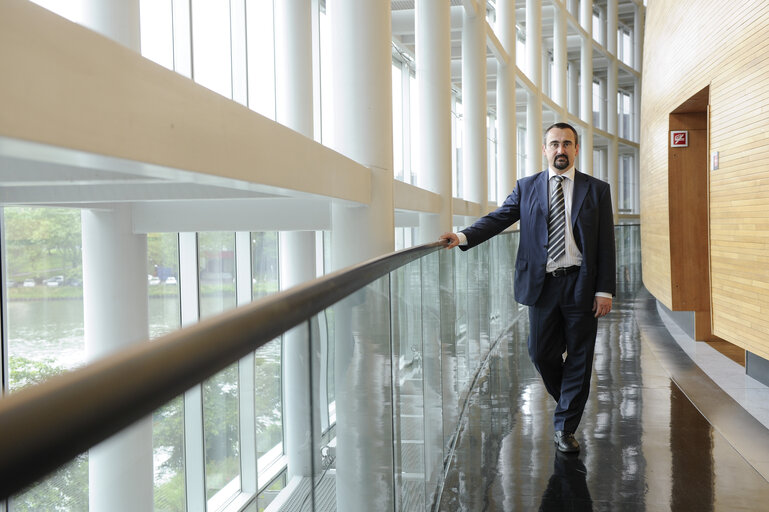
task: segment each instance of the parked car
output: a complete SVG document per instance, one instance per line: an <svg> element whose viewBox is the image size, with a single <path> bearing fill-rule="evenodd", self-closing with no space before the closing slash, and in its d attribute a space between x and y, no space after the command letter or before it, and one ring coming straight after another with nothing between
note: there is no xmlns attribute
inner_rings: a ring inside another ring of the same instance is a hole
<svg viewBox="0 0 769 512"><path fill-rule="evenodd" d="M177 285L178 283L176 277L172 276L166 277L165 284L170 285Z"/></svg>
<svg viewBox="0 0 769 512"><path fill-rule="evenodd" d="M151 285L159 285L160 283L160 279L156 276L148 276L148 284Z"/></svg>
<svg viewBox="0 0 769 512"><path fill-rule="evenodd" d="M61 275L58 276L54 276L44 280L43 282L46 286L53 287L57 287L63 284L65 278Z"/></svg>
<svg viewBox="0 0 769 512"><path fill-rule="evenodd" d="M36 283L34 279L28 278L26 279L25 279L23 283L23 287L35 287L36 285Z"/></svg>

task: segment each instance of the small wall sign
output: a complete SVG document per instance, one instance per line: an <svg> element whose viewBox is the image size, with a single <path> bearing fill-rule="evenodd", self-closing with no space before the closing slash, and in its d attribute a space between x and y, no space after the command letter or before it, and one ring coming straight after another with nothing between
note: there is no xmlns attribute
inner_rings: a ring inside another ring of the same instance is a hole
<svg viewBox="0 0 769 512"><path fill-rule="evenodd" d="M689 143L688 135L688 131L671 131L670 145L672 148L677 147L688 147L688 141Z"/></svg>

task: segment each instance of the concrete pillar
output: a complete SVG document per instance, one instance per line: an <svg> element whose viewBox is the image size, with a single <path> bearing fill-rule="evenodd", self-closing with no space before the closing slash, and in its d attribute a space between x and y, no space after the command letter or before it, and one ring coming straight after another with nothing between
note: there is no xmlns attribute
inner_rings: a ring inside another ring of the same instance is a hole
<svg viewBox="0 0 769 512"><path fill-rule="evenodd" d="M541 72L542 50L542 5L541 0L526 0L526 58L528 77L538 89L542 88Z"/></svg>
<svg viewBox="0 0 769 512"><path fill-rule="evenodd" d="M283 0L275 3L275 19L276 109L277 121L311 139L313 135L313 96L311 8L312 0ZM319 463L320 420L319 409L322 402L316 399L311 402L309 393L318 391L319 353L313 351L311 358L309 325L305 323L285 333L283 355L283 392L285 437L289 479L296 476L309 477L314 473L311 465L313 449L316 454L315 461ZM315 232L280 232L280 279L281 289L287 289L315 278ZM311 374L316 382L310 383ZM311 414L310 403L315 406Z"/></svg>
<svg viewBox="0 0 769 512"><path fill-rule="evenodd" d="M327 0L326 9L331 35L332 65L334 69L335 149L372 170L371 201L365 206L332 205L332 266L338 269L394 250L391 42L391 5L386 1ZM373 504L383 510L394 510L392 404L390 400L371 400L372 396L392 396L389 331L384 332L382 313L388 306L378 293L370 297L373 303L356 301L356 295L335 307L335 360L337 435L336 462L336 494L338 511L368 510Z"/></svg>
<svg viewBox="0 0 769 512"><path fill-rule="evenodd" d="M486 53L486 33L485 10L477 14L466 8L464 12L462 38L462 97L464 113L463 146L464 199L480 204L482 212L486 212L488 175L486 138L487 130Z"/></svg>
<svg viewBox="0 0 769 512"><path fill-rule="evenodd" d="M582 40L581 44L580 59L580 118L587 123L593 125L593 114L592 89L593 81L592 40L589 33L586 38Z"/></svg>
<svg viewBox="0 0 769 512"><path fill-rule="evenodd" d="M452 228L452 186L451 105L451 84L450 65L451 61L450 20L450 5L440 0L423 0L415 4L415 25L416 67L418 119L419 126L417 133L420 150L420 186L442 196L441 207L438 214L420 214L417 244L426 243L437 240L438 236Z"/></svg>
<svg viewBox="0 0 769 512"><path fill-rule="evenodd" d="M310 351L310 332L308 324L304 323L286 332L284 336L283 365L283 393L285 417L284 421L286 450L289 480L295 476L308 477L314 474L311 466L313 449L315 454L316 472L320 466L320 416L319 407L326 402L321 402L317 393L320 363L318 351ZM280 279L281 289L287 289L311 280L315 278L315 232L281 232L280 237ZM315 400L310 401L311 390L316 394Z"/></svg>
<svg viewBox="0 0 769 512"><path fill-rule="evenodd" d="M593 164L593 134L594 136L592 125L589 125L588 128L583 130L579 141L580 147L580 151L579 155L580 159L580 165L578 169L583 172L590 175L594 175Z"/></svg>
<svg viewBox="0 0 769 512"><path fill-rule="evenodd" d="M563 108L564 112L568 110L567 82L567 30L566 11L557 7L554 11L554 31L553 35L554 41L554 80L553 78L554 89L551 96L556 103Z"/></svg>
<svg viewBox="0 0 769 512"><path fill-rule="evenodd" d="M141 44L140 19L140 0L82 0L82 21L83 25L139 53Z"/></svg>
<svg viewBox="0 0 769 512"><path fill-rule="evenodd" d="M592 0L580 0L580 9L579 18L581 26L587 31L588 35L592 38L592 26L593 4Z"/></svg>
<svg viewBox="0 0 769 512"><path fill-rule="evenodd" d="M542 153L543 139L542 112L542 103L539 91L528 92L527 99L527 134L526 139L527 147L526 170L521 176L529 176L535 174L543 169L543 157Z"/></svg>
<svg viewBox="0 0 769 512"><path fill-rule="evenodd" d="M92 362L129 345L148 339L147 241L145 235L133 235L131 205L119 205L103 210L82 210L84 316L86 360ZM89 510L96 512L114 512L142 510L151 510L153 506L152 418L146 418L89 450Z"/></svg>
<svg viewBox="0 0 769 512"><path fill-rule="evenodd" d="M337 269L392 251L394 245L392 110L391 57L391 21L390 4L384 1L328 0L327 9L331 34L331 57L334 70L335 140L334 149L369 168L372 174L371 201L367 206L352 206L336 203L332 207L332 265Z"/></svg>
<svg viewBox="0 0 769 512"><path fill-rule="evenodd" d="M617 55L618 23L618 0L607 0L607 28L606 47L609 54L615 56Z"/></svg>
<svg viewBox="0 0 769 512"><path fill-rule="evenodd" d="M84 317L85 329L86 359L90 362L128 345L149 339L147 273L147 248L146 235L133 235L130 205L117 205L111 209L82 211ZM153 506L152 418L146 418L89 450L89 509L94 512L107 511L114 512L140 510L150 510ZM84 25L140 53L139 0L82 0L82 21Z"/></svg>
<svg viewBox="0 0 769 512"><path fill-rule="evenodd" d="M568 94L569 112L573 115L579 117L580 110L579 103L580 94L579 91L579 74L577 70L577 64L572 61L567 69L568 81Z"/></svg>
<svg viewBox="0 0 769 512"><path fill-rule="evenodd" d="M619 174L618 140L615 137L610 140L608 148L607 164L608 178L611 188L612 204L615 224L618 224L618 204L619 184L618 180Z"/></svg>
<svg viewBox="0 0 769 512"><path fill-rule="evenodd" d="M633 31L633 56L632 67L640 72L642 68L642 54L644 35L644 8L636 4Z"/></svg>
<svg viewBox="0 0 769 512"><path fill-rule="evenodd" d="M499 62L497 78L497 179L498 183L497 192L497 201L500 205L514 188L517 177L517 137L515 63L516 36L515 15L515 0L499 0L497 4L497 24L500 41L509 57L509 62Z"/></svg>

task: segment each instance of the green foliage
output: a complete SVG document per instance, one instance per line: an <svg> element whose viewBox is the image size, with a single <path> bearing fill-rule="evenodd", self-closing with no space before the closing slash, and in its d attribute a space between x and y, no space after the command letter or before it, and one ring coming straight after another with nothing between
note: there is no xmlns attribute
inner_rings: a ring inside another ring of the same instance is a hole
<svg viewBox="0 0 769 512"><path fill-rule="evenodd" d="M10 355L9 360L9 377L11 391L17 391L31 385L38 384L54 376L64 372L65 370L56 364L53 358L47 358L41 361L36 361L20 356L14 355Z"/></svg>
<svg viewBox="0 0 769 512"><path fill-rule="evenodd" d="M83 454L20 494L11 499L11 509L15 512L39 512L43 511L80 512L87 512L89 508L88 483L88 459L87 454Z"/></svg>
<svg viewBox="0 0 769 512"><path fill-rule="evenodd" d="M58 273L68 278L82 278L81 223L79 210L74 209L27 207L8 207L4 209L5 225L5 238L7 255L8 275L13 280L28 278L45 278Z"/></svg>

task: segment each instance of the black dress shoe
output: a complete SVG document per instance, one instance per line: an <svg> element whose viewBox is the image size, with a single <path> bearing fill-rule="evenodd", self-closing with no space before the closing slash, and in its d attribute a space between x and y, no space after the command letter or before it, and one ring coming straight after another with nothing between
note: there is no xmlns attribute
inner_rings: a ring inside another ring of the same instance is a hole
<svg viewBox="0 0 769 512"><path fill-rule="evenodd" d="M580 449L579 444L575 438L573 433L562 431L556 431L554 434L554 443L558 451L565 453L574 453L579 452Z"/></svg>

